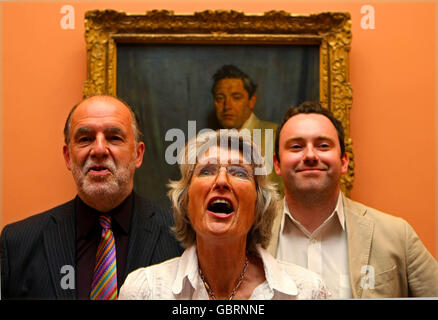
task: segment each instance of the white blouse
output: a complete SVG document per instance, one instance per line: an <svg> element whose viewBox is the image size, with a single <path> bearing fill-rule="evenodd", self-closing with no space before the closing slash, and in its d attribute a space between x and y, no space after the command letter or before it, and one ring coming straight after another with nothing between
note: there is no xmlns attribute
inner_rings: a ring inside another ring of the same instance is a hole
<svg viewBox="0 0 438 320"><path fill-rule="evenodd" d="M119 299L146 300L208 300L209 296L199 275L196 246L194 245L184 251L181 257L174 258L158 264L144 268L137 269L129 274L119 292ZM276 300L315 299L326 299L330 297L330 293L320 277L315 273L297 265L277 260L259 246L257 250L263 262L266 280L253 290L250 300Z"/></svg>

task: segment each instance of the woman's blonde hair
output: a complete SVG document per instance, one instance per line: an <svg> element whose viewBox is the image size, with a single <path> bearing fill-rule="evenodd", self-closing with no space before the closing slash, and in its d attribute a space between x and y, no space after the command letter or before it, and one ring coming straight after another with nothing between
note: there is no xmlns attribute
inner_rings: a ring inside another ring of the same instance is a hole
<svg viewBox="0 0 438 320"><path fill-rule="evenodd" d="M263 158L257 145L253 143L249 135L240 134L234 129L229 130L223 129L216 131L209 130L188 142L179 157L179 163L181 175L180 179L176 181L170 181L168 185L170 189L168 195L171 201L174 213L175 226L172 229L183 247L188 247L194 244L196 240L196 234L190 222L187 209L188 207L188 190L197 161L210 147L215 146L222 148L226 147L229 149L238 149L243 156L245 163L250 164L253 169L257 195L255 210L255 221L247 236L247 250L254 251L257 244L260 244L264 249L268 245L271 235L271 229L279 204L279 196L276 188L273 183L268 180Z"/></svg>

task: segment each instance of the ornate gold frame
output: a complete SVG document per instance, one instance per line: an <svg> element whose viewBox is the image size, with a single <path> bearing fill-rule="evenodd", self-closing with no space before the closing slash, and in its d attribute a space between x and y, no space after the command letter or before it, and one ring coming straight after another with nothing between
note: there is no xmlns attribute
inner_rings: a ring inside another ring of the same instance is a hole
<svg viewBox="0 0 438 320"><path fill-rule="evenodd" d="M331 110L344 125L346 149L350 159L348 173L341 178L342 190L348 195L353 185L354 173L354 161L350 129L349 113L352 103L352 91L349 79L349 62L348 55L352 39L350 13L330 12L306 15L296 15L281 11L272 11L259 15L247 15L241 12L231 11L205 11L192 14L175 14L171 11L161 10L150 11L143 14L128 14L111 10L93 10L85 13L85 33L87 53L87 79L84 89L84 96L101 93L116 94L116 60L118 42L158 43L249 44L277 45L282 44L318 44L320 48L320 100L323 106Z"/></svg>

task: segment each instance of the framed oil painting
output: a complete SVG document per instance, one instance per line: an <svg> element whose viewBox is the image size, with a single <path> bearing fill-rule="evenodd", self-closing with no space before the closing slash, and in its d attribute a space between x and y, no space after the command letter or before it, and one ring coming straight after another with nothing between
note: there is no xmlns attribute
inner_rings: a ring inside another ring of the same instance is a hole
<svg viewBox="0 0 438 320"><path fill-rule="evenodd" d="M131 105L139 116L146 148L142 167L136 172L134 189L140 194L153 200L163 206L169 206L166 183L179 178L178 164L166 161L165 154L172 142L166 139L166 133L175 128L181 130L188 139L190 130L198 132L204 128L218 129L219 125L215 115L212 92L213 74L224 65L234 65L247 74L257 85L257 100L254 111L258 118L279 123L288 107L307 101L320 101L323 107L329 108L344 125L346 136L346 147L350 160L348 173L341 178L342 190L348 194L353 185L354 167L352 144L349 133L349 112L352 102L352 94L348 76L348 54L351 42L351 22L349 13L323 13L307 15L295 15L281 11L273 11L258 15L249 15L233 11L207 11L190 14L175 14L169 11L151 11L144 14L129 14L110 10L100 11L88 11L85 16L85 34L87 45L87 80L84 90L84 96L104 93L118 96Z"/></svg>

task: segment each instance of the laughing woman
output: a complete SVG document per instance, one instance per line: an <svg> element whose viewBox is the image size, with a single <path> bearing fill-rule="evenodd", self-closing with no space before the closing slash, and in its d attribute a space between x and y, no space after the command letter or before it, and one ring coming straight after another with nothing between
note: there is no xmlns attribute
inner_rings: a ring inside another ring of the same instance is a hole
<svg viewBox="0 0 438 320"><path fill-rule="evenodd" d="M119 299L296 299L325 299L329 294L319 275L293 264L277 261L265 249L270 239L272 223L277 209L278 197L273 185L268 181L260 152L247 136L240 135L235 131L221 131L201 135L186 145L180 164L181 179L170 183L169 195L173 205L175 220L174 232L181 243L186 249L182 256L157 265L139 269L129 274L120 291Z"/></svg>

